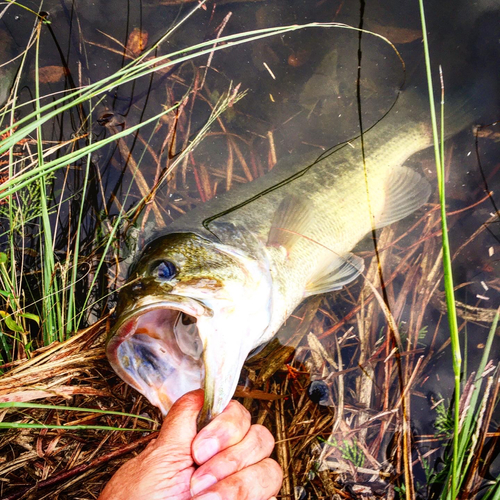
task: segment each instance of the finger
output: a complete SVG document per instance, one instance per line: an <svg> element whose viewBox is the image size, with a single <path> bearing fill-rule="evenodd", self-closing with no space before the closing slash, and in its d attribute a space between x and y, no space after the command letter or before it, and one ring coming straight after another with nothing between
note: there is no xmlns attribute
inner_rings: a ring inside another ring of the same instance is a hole
<svg viewBox="0 0 500 500"><path fill-rule="evenodd" d="M184 395L176 401L165 418L159 435L155 444L162 447L175 443L176 448L190 450L191 444L197 433L196 422L198 414L203 404L203 400L204 394L202 390L196 390Z"/></svg>
<svg viewBox="0 0 500 500"><path fill-rule="evenodd" d="M260 462L244 469L218 482L214 485L197 496L193 497L193 500L266 500L277 494L281 486L283 475L280 467L274 460L267 458Z"/></svg>
<svg viewBox="0 0 500 500"><path fill-rule="evenodd" d="M271 433L264 427L260 425L253 425L243 439L238 443L217 454L197 469L191 479L191 493L193 496L208 488L217 482L249 466L257 463L270 456L274 446L274 439Z"/></svg>
<svg viewBox="0 0 500 500"><path fill-rule="evenodd" d="M196 463L200 465L204 463L216 454L225 449L241 441L248 431L251 425L251 420L250 413L239 403L235 401L231 401L223 412L199 432L192 444L192 453Z"/></svg>

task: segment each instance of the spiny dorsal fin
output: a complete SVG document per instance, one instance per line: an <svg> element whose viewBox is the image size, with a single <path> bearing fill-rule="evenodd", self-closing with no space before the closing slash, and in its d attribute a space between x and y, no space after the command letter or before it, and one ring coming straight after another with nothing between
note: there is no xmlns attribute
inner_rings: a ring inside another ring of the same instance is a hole
<svg viewBox="0 0 500 500"><path fill-rule="evenodd" d="M317 294L338 290L358 277L364 268L364 261L360 257L351 253L343 258L337 257L324 268L307 284L305 292L305 297Z"/></svg>
<svg viewBox="0 0 500 500"><path fill-rule="evenodd" d="M426 203L431 193L431 187L427 180L419 174L411 169L406 167L395 167L388 178L386 186L386 202L383 210L376 222L376 229L381 228L406 217Z"/></svg>
<svg viewBox="0 0 500 500"><path fill-rule="evenodd" d="M269 233L267 243L268 246L281 246L285 248L289 254L295 243L306 233L311 221L311 200L303 201L297 196L293 195L289 195L282 200L274 215Z"/></svg>

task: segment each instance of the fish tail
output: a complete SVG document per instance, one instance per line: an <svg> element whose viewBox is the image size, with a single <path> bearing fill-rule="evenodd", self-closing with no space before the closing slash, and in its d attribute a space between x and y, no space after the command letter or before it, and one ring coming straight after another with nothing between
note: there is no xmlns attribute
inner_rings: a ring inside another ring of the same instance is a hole
<svg viewBox="0 0 500 500"><path fill-rule="evenodd" d="M440 88L434 91L434 102L439 132L441 129L441 106L443 106L444 116L444 126L443 128L445 140L472 126L477 118L482 116L483 108L481 101L482 96L488 91L482 83L478 83L470 87L447 92L445 87L443 92ZM397 108L409 110L414 121L424 124L430 137L432 135L431 106L429 96L414 88L411 88L402 92L397 104Z"/></svg>
<svg viewBox="0 0 500 500"><path fill-rule="evenodd" d="M441 106L443 106L444 116L444 137L447 139L468 128L471 128L474 123L482 114L481 96L484 95L485 89L483 83L479 82L470 88L465 88L454 91L447 94L446 88L440 92L439 99L435 99L436 111L440 118L441 112Z"/></svg>

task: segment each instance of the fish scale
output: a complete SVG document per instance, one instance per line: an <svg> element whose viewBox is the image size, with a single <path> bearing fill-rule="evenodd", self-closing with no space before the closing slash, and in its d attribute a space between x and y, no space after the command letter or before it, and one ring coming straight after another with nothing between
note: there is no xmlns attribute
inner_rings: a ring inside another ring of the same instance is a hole
<svg viewBox="0 0 500 500"><path fill-rule="evenodd" d="M284 198L294 196L309 203L312 214L310 226L298 229L306 237L297 243L290 258L283 259L283 252L270 252L278 280L285 295L286 311L293 310L303 298L303 291L309 278L318 271L317 261L323 262L334 256L345 256L372 228L368 214L373 213L376 225L379 213L383 210L387 182L394 167L401 166L413 154L430 146L432 142L430 127L407 117L408 101L416 100L415 96L401 97L392 112L379 123L364 134L365 165L370 187L371 211L368 205L360 137L347 143L334 153L317 163L301 177L219 218L209 228L224 244L235 245L235 234L241 235L247 231L246 244L257 257L262 252L262 245L267 239L274 216ZM279 162L271 172L256 180L204 204L176 221L168 228L169 232L192 230L202 235L202 221L241 203L303 169L317 160L318 153L314 152ZM219 222L229 223L239 228L238 233L219 233L216 226Z"/></svg>

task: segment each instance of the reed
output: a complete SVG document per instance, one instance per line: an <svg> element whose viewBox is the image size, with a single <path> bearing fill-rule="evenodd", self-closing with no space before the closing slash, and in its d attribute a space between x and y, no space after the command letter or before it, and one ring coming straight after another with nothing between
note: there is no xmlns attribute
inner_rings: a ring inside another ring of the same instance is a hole
<svg viewBox="0 0 500 500"><path fill-rule="evenodd" d="M497 311L492 324L477 373L471 375L470 393L462 391L462 356L455 299L452 265L452 256L448 233L445 184L445 156L444 147L445 94L444 77L439 66L439 76L441 92L440 107L440 128L438 132L437 114L434 96L433 73L431 64L423 0L419 0L423 39L423 43L433 137L435 162L438 184L441 221L441 249L443 260L444 283L454 376L453 429L450 461L445 465L444 470L432 479L443 484L442 500L452 500L459 498L468 498L469 488L463 487L468 477L477 475L477 466L472 468L474 454L481 453L477 448L477 438L480 433L480 424L488 426L489 422L481 420L487 406L490 414L496 403L496 396L490 401L486 396L478 406L478 401L486 365L491 353L491 346L497 327L499 315ZM495 499L498 494L498 479L489 492ZM459 410L465 408L464 413Z"/></svg>

